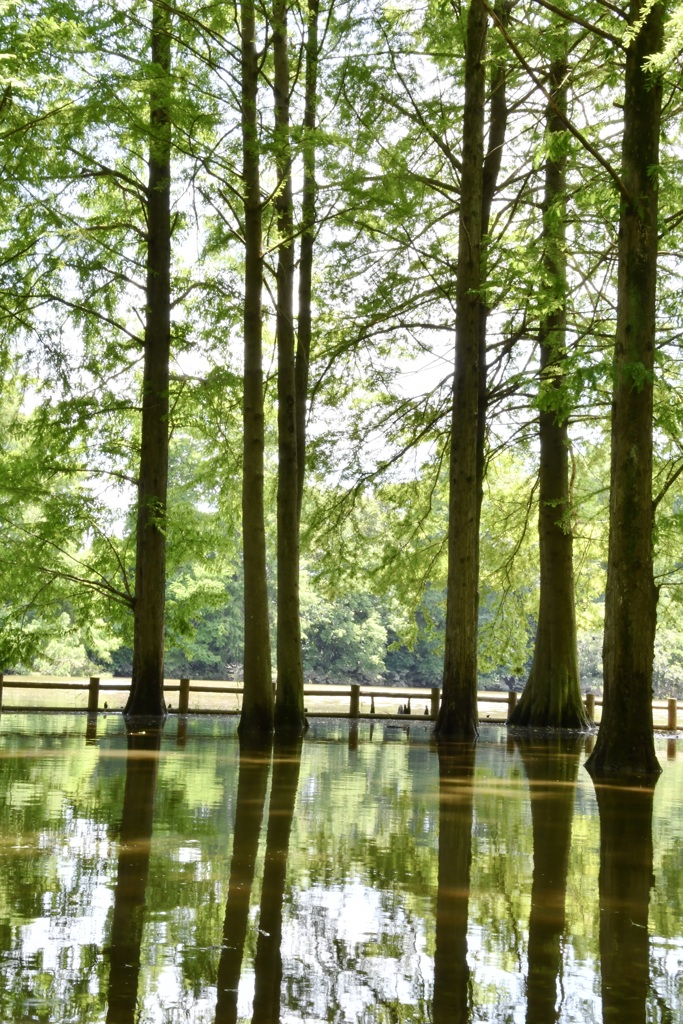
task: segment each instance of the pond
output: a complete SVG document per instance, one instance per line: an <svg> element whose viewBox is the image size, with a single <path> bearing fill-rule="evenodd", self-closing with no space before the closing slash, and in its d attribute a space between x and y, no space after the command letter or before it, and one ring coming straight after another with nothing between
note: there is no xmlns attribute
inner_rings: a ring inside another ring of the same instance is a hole
<svg viewBox="0 0 683 1024"><path fill-rule="evenodd" d="M267 1022L613 1022L683 1022L683 758L674 741L660 741L658 751L664 771L654 791L594 786L584 769L586 737L534 744L510 738L502 728L485 728L476 747L439 753L431 742L429 724L314 722L300 750L277 751L275 756L240 755L233 718L169 720L162 735L128 734L119 715L100 716L96 729L83 716L2 715L0 725L0 1021L109 1024Z"/></svg>

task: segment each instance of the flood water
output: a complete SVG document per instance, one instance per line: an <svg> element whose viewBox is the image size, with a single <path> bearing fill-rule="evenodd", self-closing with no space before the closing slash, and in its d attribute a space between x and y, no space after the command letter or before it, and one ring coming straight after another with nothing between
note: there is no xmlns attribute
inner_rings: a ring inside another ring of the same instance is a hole
<svg viewBox="0 0 683 1024"><path fill-rule="evenodd" d="M585 739L535 744L513 740L501 729L484 730L476 748L439 752L430 742L429 725L314 722L300 749L240 757L233 719L206 719L167 723L163 734L128 735L120 716L99 717L96 736L82 717L3 715L0 719L0 1022L186 1024L238 1022L535 1022L683 1022L683 752L664 740L657 749L664 771L654 791L595 787L583 768Z"/></svg>

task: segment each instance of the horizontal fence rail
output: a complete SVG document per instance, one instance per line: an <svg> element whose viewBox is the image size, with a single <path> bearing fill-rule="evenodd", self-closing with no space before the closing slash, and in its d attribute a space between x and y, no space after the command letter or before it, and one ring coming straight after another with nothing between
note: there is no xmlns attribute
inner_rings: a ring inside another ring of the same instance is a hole
<svg viewBox="0 0 683 1024"><path fill-rule="evenodd" d="M344 685L307 684L304 688L304 699L315 701L323 706L305 710L310 717L337 717L381 719L436 719L441 699L441 688L396 688L354 684ZM20 677L6 678L0 672L0 711L87 711L90 715L114 709L100 700L100 694L113 693L126 696L131 684L125 680L104 682L97 675L81 682L70 680L46 681L26 679ZM168 706L170 713L185 716L189 714L240 714L243 687L241 683L191 683L190 678L182 678L177 682L164 683L164 695L177 694L177 707ZM19 705L4 703L7 690L28 691L79 691L87 698L85 706ZM515 707L519 696L516 691L478 691L480 722L505 722ZM655 729L676 732L679 702L672 697L652 702ZM233 707L200 707L191 701L192 695L216 694L223 698L233 698ZM594 723L596 709L602 707L602 698L589 692L584 697L588 719ZM340 706L324 709L331 701ZM391 710L398 700L399 707Z"/></svg>

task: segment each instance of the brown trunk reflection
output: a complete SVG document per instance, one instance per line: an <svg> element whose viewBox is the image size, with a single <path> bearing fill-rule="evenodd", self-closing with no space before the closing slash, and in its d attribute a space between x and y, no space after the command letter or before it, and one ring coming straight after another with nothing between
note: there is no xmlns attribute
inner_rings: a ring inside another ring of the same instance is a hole
<svg viewBox="0 0 683 1024"><path fill-rule="evenodd" d="M217 998L215 1024L234 1024L237 1020L237 1000L243 954L248 922L249 909L271 760L270 746L255 746L250 743L240 742L239 768L231 866L223 929L222 946L217 975Z"/></svg>
<svg viewBox="0 0 683 1024"><path fill-rule="evenodd" d="M553 1024L559 1020L558 983L562 960L561 941L565 926L565 905L567 877L578 768L584 745L584 737L556 736L539 743L522 736L516 739L530 786L534 860L529 923L526 1024Z"/></svg>
<svg viewBox="0 0 683 1024"><path fill-rule="evenodd" d="M281 942L282 930L282 911L290 837L300 773L302 740L292 743L275 742L273 772L268 821L268 826L257 946L255 960L255 993L252 1024L276 1024L280 1017L280 996L282 976Z"/></svg>
<svg viewBox="0 0 683 1024"><path fill-rule="evenodd" d="M595 786L600 819L600 867L599 882L600 904L600 953L602 973L603 1024L644 1024L649 983L649 949L648 918L650 889L653 882L652 820L654 787L618 784Z"/></svg>
<svg viewBox="0 0 683 1024"><path fill-rule="evenodd" d="M472 1018L468 995L469 971L467 960L467 937L473 813L473 789L475 758L475 746L468 744L438 744L439 771L439 840L433 1011L433 1024L463 1024Z"/></svg>
<svg viewBox="0 0 683 1024"><path fill-rule="evenodd" d="M141 946L145 912L145 900L148 876L162 726L142 730L126 721L128 753L122 816L120 830L120 842L109 954L110 965L107 1000L107 1024L132 1024L136 1017L136 1009Z"/></svg>

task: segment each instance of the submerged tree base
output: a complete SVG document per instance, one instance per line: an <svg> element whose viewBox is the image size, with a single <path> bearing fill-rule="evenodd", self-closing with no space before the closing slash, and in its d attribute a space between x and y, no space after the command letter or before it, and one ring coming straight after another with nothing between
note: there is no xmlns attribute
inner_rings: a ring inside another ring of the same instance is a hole
<svg viewBox="0 0 683 1024"><path fill-rule="evenodd" d="M124 712L124 720L126 732L130 742L136 737L143 746L148 741L140 738L144 737L156 737L159 742L163 731L167 716L166 712L160 715L131 714Z"/></svg>
<svg viewBox="0 0 683 1024"><path fill-rule="evenodd" d="M157 721L167 718L167 709L163 695L144 693L137 688L132 690L124 709L123 714L126 719L131 718L135 719L144 718Z"/></svg>
<svg viewBox="0 0 683 1024"><path fill-rule="evenodd" d="M248 710L243 708L237 731L240 741L246 744L260 746L265 742L270 742L274 729L272 708L255 707Z"/></svg>
<svg viewBox="0 0 683 1024"><path fill-rule="evenodd" d="M591 723L582 700L577 661L575 654L575 642L564 645L566 649L562 656L563 645L557 636L554 642L547 634L543 644L539 633L536 642L536 648L530 672L523 692L519 701L508 718L508 724L512 726L555 729L590 730ZM573 618L573 608L568 617Z"/></svg>
<svg viewBox="0 0 683 1024"><path fill-rule="evenodd" d="M614 671L611 675L619 681L608 686L607 673L602 716L595 747L586 763L586 768L593 779L633 780L640 784L653 783L662 772L655 753L651 698L651 680L648 675L633 672L617 675Z"/></svg>
<svg viewBox="0 0 683 1024"><path fill-rule="evenodd" d="M298 708L280 707L276 704L275 708L274 723L274 731L277 738L285 742L292 742L297 740L304 736L308 730L309 726L309 722L305 715L300 712Z"/></svg>
<svg viewBox="0 0 683 1024"><path fill-rule="evenodd" d="M558 730L587 731L591 730L591 723L582 702L569 702L560 707L550 705L545 701L534 700L534 694L526 691L506 721L509 726L539 729Z"/></svg>
<svg viewBox="0 0 683 1024"><path fill-rule="evenodd" d="M476 740L479 735L478 719L476 711L465 711L461 705L455 707L442 703L434 727L434 735L437 740L444 741L467 741Z"/></svg>
<svg viewBox="0 0 683 1024"><path fill-rule="evenodd" d="M593 780L609 780L631 782L640 785L654 785L662 770L656 756L651 738L640 742L629 742L622 736L611 742L604 739L599 732L595 748L584 765Z"/></svg>

